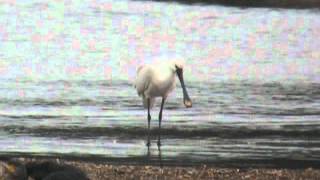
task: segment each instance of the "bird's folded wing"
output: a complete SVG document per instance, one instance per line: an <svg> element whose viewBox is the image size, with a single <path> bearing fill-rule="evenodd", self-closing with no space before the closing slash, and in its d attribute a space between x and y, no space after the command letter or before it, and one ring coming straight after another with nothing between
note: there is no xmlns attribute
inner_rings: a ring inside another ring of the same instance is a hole
<svg viewBox="0 0 320 180"><path fill-rule="evenodd" d="M148 70L144 68L146 67L142 65L138 67L137 72L137 77L135 83L135 87L137 90L138 95L141 96L148 88L150 84L150 74L148 74Z"/></svg>

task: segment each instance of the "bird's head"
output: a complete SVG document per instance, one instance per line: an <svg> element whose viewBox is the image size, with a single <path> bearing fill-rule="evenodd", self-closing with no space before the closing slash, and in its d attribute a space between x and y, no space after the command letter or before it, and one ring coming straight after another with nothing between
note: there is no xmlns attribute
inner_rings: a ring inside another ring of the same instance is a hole
<svg viewBox="0 0 320 180"><path fill-rule="evenodd" d="M185 61L183 60L178 59L180 60L175 60L174 63L176 69L183 69L185 65Z"/></svg>

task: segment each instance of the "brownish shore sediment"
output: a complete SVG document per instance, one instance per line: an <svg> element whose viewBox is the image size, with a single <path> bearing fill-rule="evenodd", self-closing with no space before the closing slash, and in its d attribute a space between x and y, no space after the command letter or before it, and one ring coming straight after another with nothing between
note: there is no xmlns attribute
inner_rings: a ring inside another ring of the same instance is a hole
<svg viewBox="0 0 320 180"><path fill-rule="evenodd" d="M91 180L125 179L165 179L169 180L174 179L241 179L290 179L309 179L313 180L320 179L320 169L307 168L305 169L298 169L252 168L239 169L237 168L221 168L203 165L191 167L171 166L167 167L167 166L162 167L156 166L132 165L113 165L106 162L101 162L83 161L75 160L55 159L19 158L18 160L24 163L32 161L48 161L46 160L54 161L59 164L68 164L79 168L85 172Z"/></svg>

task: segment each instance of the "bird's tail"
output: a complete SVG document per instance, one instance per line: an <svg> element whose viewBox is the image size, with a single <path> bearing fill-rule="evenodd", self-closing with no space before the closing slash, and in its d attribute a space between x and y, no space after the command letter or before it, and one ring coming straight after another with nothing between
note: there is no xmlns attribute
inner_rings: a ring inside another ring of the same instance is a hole
<svg viewBox="0 0 320 180"><path fill-rule="evenodd" d="M143 102L143 104L144 108L148 108L148 105L147 98L143 96L142 98ZM155 102L155 98L150 98L150 110L152 108Z"/></svg>

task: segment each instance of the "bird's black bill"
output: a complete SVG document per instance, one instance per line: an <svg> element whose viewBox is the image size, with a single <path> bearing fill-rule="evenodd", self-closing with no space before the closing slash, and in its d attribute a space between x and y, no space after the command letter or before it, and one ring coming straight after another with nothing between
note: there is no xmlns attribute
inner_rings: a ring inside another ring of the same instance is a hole
<svg viewBox="0 0 320 180"><path fill-rule="evenodd" d="M192 102L189 96L184 83L183 74L183 69L181 68L176 67L176 72L178 77L180 81L183 92L183 94L184 104L187 108L192 107Z"/></svg>

